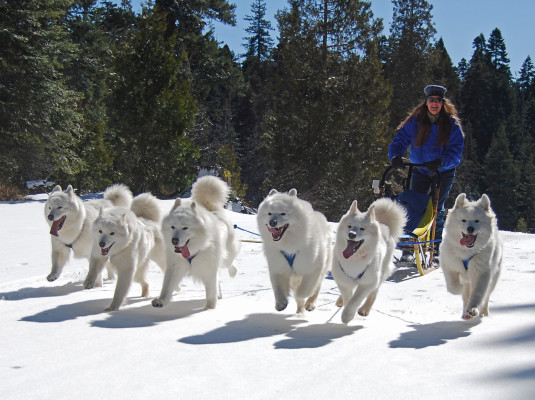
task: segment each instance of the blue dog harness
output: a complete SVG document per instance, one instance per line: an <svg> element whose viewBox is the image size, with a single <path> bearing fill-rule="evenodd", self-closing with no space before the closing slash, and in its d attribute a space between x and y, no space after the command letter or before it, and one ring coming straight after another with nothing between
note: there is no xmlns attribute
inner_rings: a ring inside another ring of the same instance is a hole
<svg viewBox="0 0 535 400"><path fill-rule="evenodd" d="M468 259L462 260L462 262L466 271L468 271L468 266L470 261L475 255L475 254L471 256Z"/></svg>
<svg viewBox="0 0 535 400"><path fill-rule="evenodd" d="M293 254L288 253L283 250L281 250L281 253L285 258L288 262L291 268L293 268L293 264L297 253Z"/></svg>
<svg viewBox="0 0 535 400"><path fill-rule="evenodd" d="M343 272L350 278L356 281L360 280L363 276L364 274L367 270L369 266L369 265L366 267L364 271L359 274L356 278L354 278L345 271L342 266L340 262L339 261L339 266L342 271Z"/></svg>

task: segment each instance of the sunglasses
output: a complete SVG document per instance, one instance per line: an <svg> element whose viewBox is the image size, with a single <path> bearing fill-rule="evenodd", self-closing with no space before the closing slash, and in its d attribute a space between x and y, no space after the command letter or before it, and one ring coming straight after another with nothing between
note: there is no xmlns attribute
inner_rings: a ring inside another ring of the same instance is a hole
<svg viewBox="0 0 535 400"><path fill-rule="evenodd" d="M443 101L443 99L442 98L428 97L427 98L427 102L432 103L442 103Z"/></svg>

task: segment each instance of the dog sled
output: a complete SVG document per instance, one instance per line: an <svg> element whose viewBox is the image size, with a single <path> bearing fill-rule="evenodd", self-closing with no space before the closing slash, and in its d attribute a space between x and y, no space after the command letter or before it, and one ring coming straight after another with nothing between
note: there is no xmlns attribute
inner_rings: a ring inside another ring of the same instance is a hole
<svg viewBox="0 0 535 400"><path fill-rule="evenodd" d="M437 265L435 245L439 240L435 240L435 235L440 184L439 173L435 174L430 190L427 194L416 192L410 189L410 182L413 169L424 165L404 162L405 169L401 171L395 170L392 166L388 166L384 172L380 181L374 179L373 186L376 199L382 197L388 197L402 204L406 208L408 221L404 228L404 232L397 246L402 252L402 257L396 259L395 263L399 267L416 267L421 276L435 269Z"/></svg>

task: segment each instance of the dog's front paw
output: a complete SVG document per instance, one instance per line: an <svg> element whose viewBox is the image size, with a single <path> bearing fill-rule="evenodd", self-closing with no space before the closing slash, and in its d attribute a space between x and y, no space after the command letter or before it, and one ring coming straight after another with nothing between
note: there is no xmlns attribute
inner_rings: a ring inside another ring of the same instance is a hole
<svg viewBox="0 0 535 400"><path fill-rule="evenodd" d="M152 306L157 308L161 308L165 305L164 304L162 300L158 298L152 300Z"/></svg>
<svg viewBox="0 0 535 400"><path fill-rule="evenodd" d="M276 301L275 309L278 311L282 311L287 308L288 302L286 301L278 301L277 303Z"/></svg>
<svg viewBox="0 0 535 400"><path fill-rule="evenodd" d="M111 305L104 310L108 312L112 311L116 311L120 308L119 307L112 305Z"/></svg>
<svg viewBox="0 0 535 400"><path fill-rule="evenodd" d="M59 275L55 273L52 273L48 275L46 279L50 282L55 281L59 276Z"/></svg>
<svg viewBox="0 0 535 400"><path fill-rule="evenodd" d="M370 310L367 308L363 306L364 307L362 307L358 310L358 314L363 317L365 317L369 315Z"/></svg>
<svg viewBox="0 0 535 400"><path fill-rule="evenodd" d="M478 316L479 314L479 310L475 307L468 310L466 310L463 316L463 319L468 320Z"/></svg>
<svg viewBox="0 0 535 400"><path fill-rule="evenodd" d="M312 301L308 300L305 304L305 309L310 312L315 310L316 306L315 301Z"/></svg>
<svg viewBox="0 0 535 400"><path fill-rule="evenodd" d="M343 311L342 314L341 319L344 324L348 324L355 316L355 311L346 307Z"/></svg>
<svg viewBox="0 0 535 400"><path fill-rule="evenodd" d="M95 282L89 279L86 279L83 284L84 288L87 289L91 289L95 287Z"/></svg>

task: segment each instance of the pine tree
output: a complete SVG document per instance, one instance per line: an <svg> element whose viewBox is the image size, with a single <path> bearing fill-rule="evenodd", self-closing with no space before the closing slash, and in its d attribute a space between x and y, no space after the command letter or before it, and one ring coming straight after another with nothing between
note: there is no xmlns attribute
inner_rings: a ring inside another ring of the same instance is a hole
<svg viewBox="0 0 535 400"><path fill-rule="evenodd" d="M431 82L441 84L447 88L447 97L455 103L459 93L460 87L460 79L456 68L454 67L450 57L446 49L442 38L440 38L435 45L434 48L432 60L431 77Z"/></svg>
<svg viewBox="0 0 535 400"><path fill-rule="evenodd" d="M391 126L395 128L406 115L410 108L418 103L423 96L423 88L432 82L431 70L433 49L433 40L436 30L432 21L432 6L427 0L393 0L394 12L388 40L388 55L385 67L385 75L393 87L391 110Z"/></svg>
<svg viewBox="0 0 535 400"><path fill-rule="evenodd" d="M517 211L520 195L520 170L517 163L509 150L509 144L504 126L502 126L492 140L491 145L485 159L484 167L485 165L484 182L485 192L491 199L492 206L498 217L499 228L503 230L514 230L521 215Z"/></svg>
<svg viewBox="0 0 535 400"><path fill-rule="evenodd" d="M74 149L80 138L81 115L78 107L79 93L70 88L64 73L65 68L76 54L76 48L69 39L67 30L62 22L72 1L60 0L53 2L42 0L0 1L0 59L2 63L0 93L0 147L2 151L0 158L0 181L18 185L27 180L47 178L59 179L75 175L81 168L80 160Z"/></svg>
<svg viewBox="0 0 535 400"><path fill-rule="evenodd" d="M371 200L370 181L379 169L383 169L387 143L387 136L385 111L388 105L389 91L381 75L381 64L377 55L379 33L383 26L372 18L369 3L356 1L291 1L291 10L278 14L281 40L273 58L277 67L272 86L278 95L274 102L273 111L266 116L262 147L268 171L264 184L266 190L272 187L285 191L293 187L332 219L337 219L346 210L351 200L357 197L364 203Z"/></svg>
<svg viewBox="0 0 535 400"><path fill-rule="evenodd" d="M271 99L277 95L271 91L269 80L273 67L272 56L273 42L270 36L271 24L265 17L266 10L265 1L255 0L251 6L252 15L245 18L250 24L245 31L251 35L245 38L247 41L245 46L247 50L242 65L242 69L246 85L244 95L239 98L238 119L239 123L236 127L240 142L240 162L242 166L244 179L248 182L249 192L249 198L254 201L254 197L259 191L264 179L264 170L257 167L261 162L261 155L259 154L260 138L262 130L262 120L270 107Z"/></svg>
<svg viewBox="0 0 535 400"><path fill-rule="evenodd" d="M115 135L114 167L119 173L120 181L128 185L134 193L149 191L156 195L167 197L176 195L189 186L197 173L196 162L199 155L197 147L184 134L194 121L196 110L190 91L191 84L183 72L184 55L175 53L175 41L173 36L166 38L165 16L156 10L145 7L142 14L138 16L135 28L130 30L124 43L118 45L114 67L117 79L110 102L111 116L110 125Z"/></svg>
<svg viewBox="0 0 535 400"><path fill-rule="evenodd" d="M251 7L252 16L247 15L244 19L251 24L245 29L250 36L243 38L247 41L245 46L247 50L245 56L248 61L255 60L258 62L262 62L270 59L270 54L273 47L273 41L270 36L270 33L273 29L270 21L265 19L266 15L266 4L265 0L254 0Z"/></svg>

